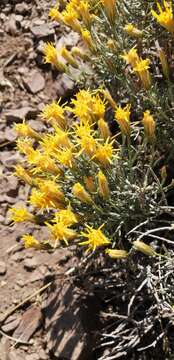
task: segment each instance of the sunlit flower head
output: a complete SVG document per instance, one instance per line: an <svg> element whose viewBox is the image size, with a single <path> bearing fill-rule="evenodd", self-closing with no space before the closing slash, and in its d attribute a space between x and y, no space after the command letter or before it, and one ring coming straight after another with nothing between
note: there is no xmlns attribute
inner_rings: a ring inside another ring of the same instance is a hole
<svg viewBox="0 0 174 360"><path fill-rule="evenodd" d="M10 209L10 220L14 222L15 223L29 221L34 221L34 215L32 214L25 208L24 207L18 208L17 208L14 207Z"/></svg>
<svg viewBox="0 0 174 360"><path fill-rule="evenodd" d="M40 115L40 117L44 119L46 121L51 123L51 124L60 126L63 129L65 129L67 125L67 121L65 116L64 113L65 112L64 105L60 105L60 100L57 102L54 101L50 104L45 106L42 111Z"/></svg>
<svg viewBox="0 0 174 360"><path fill-rule="evenodd" d="M139 60L139 55L137 53L137 49L135 48L130 49L132 50L128 50L130 51L126 53L126 52L121 56L127 63L128 64L132 66L132 67L136 66L136 65Z"/></svg>
<svg viewBox="0 0 174 360"><path fill-rule="evenodd" d="M57 242L62 241L64 241L66 245L68 245L68 241L71 240L73 240L77 235L77 233L72 229L65 225L64 222L59 221L61 222L57 222L54 224L46 223L46 224L48 227L55 242L55 247L57 244Z"/></svg>
<svg viewBox="0 0 174 360"><path fill-rule="evenodd" d="M43 47L44 61L46 63L48 63L52 65L58 69L58 70L62 72L66 72L67 69L66 68L65 64L58 59L58 53L56 47L52 44L54 43L45 43Z"/></svg>
<svg viewBox="0 0 174 360"><path fill-rule="evenodd" d="M101 229L105 225L101 225L98 229L94 229L93 227L87 225L86 228L86 232L81 232L81 235L87 239L86 241L80 242L80 245L84 245L88 246L87 252L88 251L93 251L93 252L99 247L105 246L109 244L110 244L110 240L105 236Z"/></svg>
<svg viewBox="0 0 174 360"><path fill-rule="evenodd" d="M49 17L53 20L55 20L60 23L63 23L63 17L58 8L59 7L54 7L50 9L49 13Z"/></svg>
<svg viewBox="0 0 174 360"><path fill-rule="evenodd" d="M136 72L140 78L144 88L147 89L149 89L151 85L151 76L149 70L150 64L150 60L148 59L144 59L140 58L137 62L136 64L133 68L134 72Z"/></svg>
<svg viewBox="0 0 174 360"><path fill-rule="evenodd" d="M56 222L60 222L62 223L66 226L71 226L77 223L77 217L72 210L70 206L66 207L68 208L59 211L54 214L54 217L53 222L58 223Z"/></svg>
<svg viewBox="0 0 174 360"><path fill-rule="evenodd" d="M39 250L40 248L41 250L41 245L39 241L38 240L34 238L34 236L28 234L24 234L26 235L23 235L21 239L24 243L25 248L34 248Z"/></svg>
<svg viewBox="0 0 174 360"><path fill-rule="evenodd" d="M174 33L174 20L172 6L172 1L166 1L164 0L163 3L163 9L159 2L157 4L157 8L158 6L159 13L155 12L157 11L151 10L151 12L152 14L159 24L169 31L169 32Z"/></svg>
<svg viewBox="0 0 174 360"><path fill-rule="evenodd" d="M109 142L109 140L108 138L104 144L98 144L95 154L93 157L93 159L100 163L103 167L105 167L109 166L112 162L112 161L114 154L115 151L113 147L113 142Z"/></svg>
<svg viewBox="0 0 174 360"><path fill-rule="evenodd" d="M24 168L19 164L18 163L15 167L15 175L20 178L20 179L24 181L30 185L34 184L33 183L32 174L31 174Z"/></svg>

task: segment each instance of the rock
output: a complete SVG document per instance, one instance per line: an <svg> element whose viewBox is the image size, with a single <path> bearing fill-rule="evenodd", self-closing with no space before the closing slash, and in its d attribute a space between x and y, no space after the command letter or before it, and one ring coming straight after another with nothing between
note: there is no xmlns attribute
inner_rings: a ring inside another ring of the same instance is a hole
<svg viewBox="0 0 174 360"><path fill-rule="evenodd" d="M5 275L7 270L7 267L5 262L4 261L0 261L0 275Z"/></svg>
<svg viewBox="0 0 174 360"><path fill-rule="evenodd" d="M21 340L25 342L29 341L29 340L35 331L37 330L41 323L42 318L42 314L40 310L36 306L32 306L23 314L19 325L18 327L13 334L13 338L14 336L17 340L18 338Z"/></svg>
<svg viewBox="0 0 174 360"><path fill-rule="evenodd" d="M45 80L43 76L36 70L35 70L31 72L27 77L23 78L23 82L28 91L29 91L33 94L36 94L42 90L45 86Z"/></svg>
<svg viewBox="0 0 174 360"><path fill-rule="evenodd" d="M25 360L40 360L40 359L37 354L31 353L33 354L30 354L26 355Z"/></svg>
<svg viewBox="0 0 174 360"><path fill-rule="evenodd" d="M7 122L15 122L22 121L24 119L28 119L35 118L37 114L37 110L31 107L28 106L17 109L7 111L5 114Z"/></svg>
<svg viewBox="0 0 174 360"><path fill-rule="evenodd" d="M3 326L2 325L2 330L7 333L11 332L15 330L19 324L20 320L20 318L17 318L13 316L10 316L5 322Z"/></svg>
<svg viewBox="0 0 174 360"><path fill-rule="evenodd" d="M47 37L47 40L53 41L54 39L54 35L55 33L53 28L48 24L44 23L45 24L37 25L31 25L31 32L38 40L42 39L46 39Z"/></svg>
<svg viewBox="0 0 174 360"><path fill-rule="evenodd" d="M42 348L39 352L39 360L47 360L47 356L44 350Z"/></svg>
<svg viewBox="0 0 174 360"><path fill-rule="evenodd" d="M16 140L17 136L17 133L16 135L14 130L15 129L13 129L8 126L7 126L5 130L5 131L4 135L6 140L12 142L14 142ZM1 135L0 138L1 139ZM1 143L1 140L0 141Z"/></svg>
<svg viewBox="0 0 174 360"><path fill-rule="evenodd" d="M24 261L24 268L30 271L34 270L37 266L37 260L34 258L28 259L30 258L26 258Z"/></svg>
<svg viewBox="0 0 174 360"><path fill-rule="evenodd" d="M10 360L24 360L22 355L18 354L17 351L18 350L11 350L8 356L9 357L5 359Z"/></svg>
<svg viewBox="0 0 174 360"><path fill-rule="evenodd" d="M15 13L19 14L24 15L28 14L31 10L31 8L24 2L16 4L15 9L14 8Z"/></svg>
<svg viewBox="0 0 174 360"><path fill-rule="evenodd" d="M74 83L66 74L61 74L58 78L56 84L54 85L56 89L57 95L59 97L65 97L70 95L71 94L75 84Z"/></svg>
<svg viewBox="0 0 174 360"><path fill-rule="evenodd" d="M6 24L6 32L13 36L17 34L17 32L16 19L14 14L12 14L9 19L7 23Z"/></svg>
<svg viewBox="0 0 174 360"><path fill-rule="evenodd" d="M84 360L90 359L92 357L86 352L86 356L83 356L85 348L85 343L86 337L80 317L79 305L77 300L77 296L75 295L74 286L66 284L58 283L56 288L56 284L54 284L54 290L49 292L48 304L45 310L45 328L47 335L47 347L50 352L57 358L61 358L77 360L81 358Z"/></svg>

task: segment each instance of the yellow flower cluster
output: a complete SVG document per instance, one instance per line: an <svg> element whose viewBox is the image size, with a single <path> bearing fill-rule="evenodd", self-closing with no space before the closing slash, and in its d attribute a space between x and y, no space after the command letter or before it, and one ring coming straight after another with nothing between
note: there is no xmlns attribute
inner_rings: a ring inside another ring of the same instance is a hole
<svg viewBox="0 0 174 360"><path fill-rule="evenodd" d="M99 215L95 226L90 216L103 211L99 204L112 202L112 193L115 189L112 184L112 179L110 175L119 162L119 145L111 135L109 127L105 119L108 103L112 105L115 116L115 120L119 126L124 139L131 138L131 107L130 103L124 106L116 105L108 90L97 91L80 90L72 100L69 106L55 101L43 108L40 116L49 126L49 133L37 133L25 123L14 125L19 137L17 144L18 150L24 155L27 163L26 169L19 164L15 168L17 176L31 185L32 189L28 201L35 214L42 214L45 218L45 223L51 235L47 242L55 248L62 240L66 245L73 240L81 245L87 246L89 251L94 251L102 246L111 246L111 234L105 233L105 226L101 225ZM10 213L12 222L30 221L35 222L37 217L24 208L19 209L13 208ZM149 142L153 141L155 133L155 121L148 110L144 113L143 122L146 137ZM25 247L32 247L43 250L44 245L29 234L23 236ZM107 248L106 253L113 258L124 258L128 255L124 250ZM79 242L79 236L88 239Z"/></svg>

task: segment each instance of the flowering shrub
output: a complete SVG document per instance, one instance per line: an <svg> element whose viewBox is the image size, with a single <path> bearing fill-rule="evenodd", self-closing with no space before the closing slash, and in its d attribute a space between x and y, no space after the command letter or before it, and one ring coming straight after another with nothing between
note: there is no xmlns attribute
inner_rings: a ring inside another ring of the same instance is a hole
<svg viewBox="0 0 174 360"><path fill-rule="evenodd" d="M26 123L14 125L18 135L17 148L25 157L25 168L18 164L16 168L16 175L31 185L32 189L28 202L33 208L32 214L25 208L12 208L12 220L17 222L26 221L37 222L39 214L43 215L51 236L46 243L42 243L27 234L23 236L24 246L38 248L56 247L62 242L67 245L73 241L78 245L83 246L89 251L94 251L100 249L112 257L128 256L131 246L127 241L123 242L122 238L135 226L147 219L160 214L161 205L165 205L163 188L160 180L156 178L151 167L158 155L155 149L155 120L148 110L144 113L143 118L135 124L130 122L131 110L130 104L123 106L116 106L108 91L98 91L92 92L84 90L80 90L72 101L70 106L54 102L45 106L40 116L47 125L47 132L40 134L35 131ZM115 108L110 109L113 119L118 126L116 136L112 136L108 125L105 119L105 114L109 106L108 99Z"/></svg>
<svg viewBox="0 0 174 360"><path fill-rule="evenodd" d="M51 8L49 15L51 19L67 26L79 34L79 45L69 50L64 47L58 52L54 43L45 43L43 50L45 63L49 63L60 72L65 72L72 78L75 69L79 69L81 76L79 87L84 86L68 103L63 104L61 99L46 105L40 115L45 124L43 133L38 133L25 123L15 125L15 130L18 134L17 149L24 157L24 163L16 165L15 172L18 177L30 185L31 189L28 201L30 208L11 208L11 220L18 223L24 221L46 226L49 233L47 241L38 240L31 234L24 234L22 238L26 248L49 250L61 246L76 245L78 255L92 261L81 262L79 274L87 277L92 268L92 281L97 290L100 277L100 288L105 294L104 298L108 305L108 317L114 315L114 325L109 323L100 339L101 346L107 348L111 357L101 356L101 360L120 358L130 353L131 359L157 359L157 354L162 353L161 359L170 358L172 346L168 334L169 326L173 320L173 228L173 207L168 204L168 191L173 189L174 182L167 166L169 160L173 162L173 125L174 121L173 108L174 103L173 90L173 41L174 29L173 4L169 1L137 0L133 1L95 0L69 0L61 12L58 7ZM147 357L146 350L155 347L161 340L161 350ZM100 262L100 273L94 271ZM138 355L131 352L138 346ZM109 276L102 276L106 270ZM126 266L122 266L121 258ZM103 267L109 263L110 267Z"/></svg>

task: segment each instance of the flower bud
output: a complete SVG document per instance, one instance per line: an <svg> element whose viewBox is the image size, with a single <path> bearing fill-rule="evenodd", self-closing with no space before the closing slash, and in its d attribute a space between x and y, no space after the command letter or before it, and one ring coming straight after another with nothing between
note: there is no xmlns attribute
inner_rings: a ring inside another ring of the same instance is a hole
<svg viewBox="0 0 174 360"><path fill-rule="evenodd" d="M149 245L148 245L141 241L137 240L138 241L134 241L133 244L133 248L136 250L141 252L146 255L151 256L155 256L156 254L155 250Z"/></svg>
<svg viewBox="0 0 174 360"><path fill-rule="evenodd" d="M144 112L144 116L142 122L143 122L145 134L147 138L150 142L154 141L155 135L156 124L154 120L152 115L150 114L150 110L149 112L148 110Z"/></svg>
<svg viewBox="0 0 174 360"><path fill-rule="evenodd" d="M110 193L107 179L106 178L102 171L99 171L98 175L98 179L99 193L101 197L105 199L109 197L109 193Z"/></svg>
<svg viewBox="0 0 174 360"><path fill-rule="evenodd" d="M120 259L125 258L129 255L128 254L125 250L113 249L106 249L105 253L110 257L114 259Z"/></svg>
<svg viewBox="0 0 174 360"><path fill-rule="evenodd" d="M92 203L93 201L90 195L80 183L76 183L76 185L75 183L72 189L73 195L83 203Z"/></svg>

